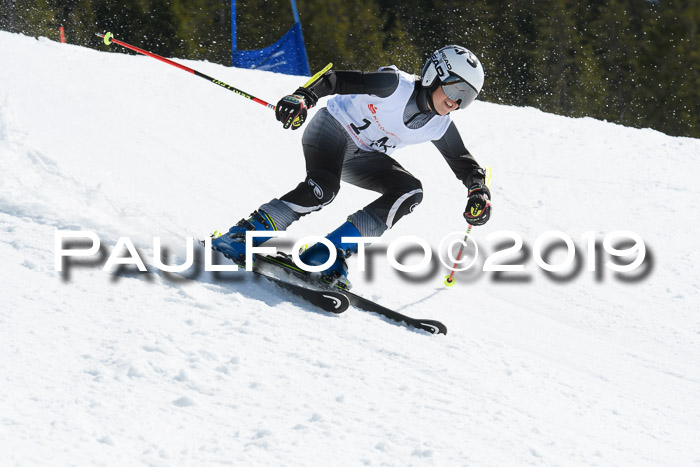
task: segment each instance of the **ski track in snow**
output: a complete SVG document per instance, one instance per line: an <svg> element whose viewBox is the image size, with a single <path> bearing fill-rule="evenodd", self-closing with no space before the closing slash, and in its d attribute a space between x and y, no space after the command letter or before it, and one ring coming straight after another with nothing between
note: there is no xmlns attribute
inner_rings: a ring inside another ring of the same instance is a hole
<svg viewBox="0 0 700 467"><path fill-rule="evenodd" d="M489 254L487 235L507 229L519 233L530 252L538 235L556 229L570 234L585 262L584 232L636 231L649 249L649 272L638 281L623 281L608 269L594 274L583 269L567 281L554 281L525 256L526 272L519 281L498 281L489 273L460 273L454 289L441 288L443 266L411 280L390 269L384 258L387 243L406 234L428 239L435 252L444 234L463 231L464 189L441 160L431 144L399 150L395 158L424 182L425 202L374 246L371 274L352 273L355 291L411 316L442 320L448 327L448 336L431 336L354 309L338 316L327 316L290 294L242 273L166 274L152 266L153 237L161 236L178 265L185 259L184 239L227 228L260 204L293 188L304 175L299 132L283 132L270 111L149 58L105 53L0 31L0 293L0 444L4 465L108 464L183 465L223 464L246 465L697 465L700 461L700 341L698 251L696 245L700 141L586 119L571 119L537 111L478 102L454 117L467 145L482 164L494 166L492 222L471 232ZM92 230L99 235L105 256L122 236L130 236L149 266L146 274L131 268L103 272L104 257L81 262L62 275L54 269L54 235L57 230ZM192 67L271 101L295 88L303 78L228 68L205 62L188 62ZM292 226L290 238L326 233L376 195L345 185L334 204Z"/></svg>

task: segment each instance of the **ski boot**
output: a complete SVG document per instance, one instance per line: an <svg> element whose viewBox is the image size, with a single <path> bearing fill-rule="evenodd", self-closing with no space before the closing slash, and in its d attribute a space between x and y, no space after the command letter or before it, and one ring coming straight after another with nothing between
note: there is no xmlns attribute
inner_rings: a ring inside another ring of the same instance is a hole
<svg viewBox="0 0 700 467"><path fill-rule="evenodd" d="M240 267L245 267L246 251L246 231L275 231L274 223L270 217L262 210L257 210L252 213L248 219L241 219L237 224L230 228L228 232L216 238L212 239L212 248L222 253ZM258 246L272 237L254 237L252 242L253 246Z"/></svg>
<svg viewBox="0 0 700 467"><path fill-rule="evenodd" d="M361 236L357 228L349 221L347 221L331 233L326 237L336 248L336 260L329 268L319 273L311 273L312 277L318 275L319 280L326 285L333 286L349 290L351 285L347 277L348 269L345 259L358 251L358 243L342 243L341 237L359 237ZM323 243L317 243L304 251L300 256L301 261L310 266L315 266L323 264L328 260L330 255L329 250Z"/></svg>

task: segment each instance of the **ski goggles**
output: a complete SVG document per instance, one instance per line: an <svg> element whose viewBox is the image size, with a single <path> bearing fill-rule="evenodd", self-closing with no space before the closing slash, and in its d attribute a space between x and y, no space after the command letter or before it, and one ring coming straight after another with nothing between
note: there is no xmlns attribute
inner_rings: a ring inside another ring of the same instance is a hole
<svg viewBox="0 0 700 467"><path fill-rule="evenodd" d="M451 100L459 103L459 108L464 109L476 99L478 92L470 85L458 76L451 74L441 82L442 89L447 97Z"/></svg>

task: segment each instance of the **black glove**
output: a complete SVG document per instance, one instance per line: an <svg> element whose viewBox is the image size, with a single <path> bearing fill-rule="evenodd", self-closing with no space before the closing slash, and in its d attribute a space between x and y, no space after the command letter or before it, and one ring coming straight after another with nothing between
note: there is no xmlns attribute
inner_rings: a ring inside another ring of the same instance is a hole
<svg viewBox="0 0 700 467"><path fill-rule="evenodd" d="M468 199L464 214L463 214L466 221L471 225L479 226L484 224L489 220L491 211L491 204L490 200L491 196L489 188L481 183L475 183L469 188Z"/></svg>
<svg viewBox="0 0 700 467"><path fill-rule="evenodd" d="M277 120L283 122L283 128L288 129L291 125L292 130L298 129L305 121L307 114L307 110L313 107L318 102L318 98L310 89L299 87L293 94L283 97L278 103L275 109L275 113Z"/></svg>

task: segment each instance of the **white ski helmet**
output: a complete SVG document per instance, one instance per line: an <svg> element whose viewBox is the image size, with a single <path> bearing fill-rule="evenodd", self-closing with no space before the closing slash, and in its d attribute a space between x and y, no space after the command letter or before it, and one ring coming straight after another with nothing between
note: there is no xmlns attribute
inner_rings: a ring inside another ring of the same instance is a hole
<svg viewBox="0 0 700 467"><path fill-rule="evenodd" d="M459 103L459 108L464 109L476 99L484 84L484 70L478 58L470 51L463 47L455 45L448 45L434 52L424 65L421 75L422 86L434 91L440 84L448 98Z"/></svg>

